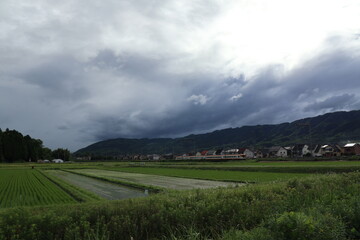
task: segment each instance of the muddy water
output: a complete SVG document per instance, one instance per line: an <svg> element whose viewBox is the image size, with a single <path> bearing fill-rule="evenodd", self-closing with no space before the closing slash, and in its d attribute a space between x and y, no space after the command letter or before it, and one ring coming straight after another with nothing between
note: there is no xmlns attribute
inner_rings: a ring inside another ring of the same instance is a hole
<svg viewBox="0 0 360 240"><path fill-rule="evenodd" d="M141 197L148 196L144 191L132 188L130 188L113 184L91 178L70 173L57 170L49 170L47 172L71 184L81 188L85 189L98 195L106 199L112 200L121 199Z"/></svg>

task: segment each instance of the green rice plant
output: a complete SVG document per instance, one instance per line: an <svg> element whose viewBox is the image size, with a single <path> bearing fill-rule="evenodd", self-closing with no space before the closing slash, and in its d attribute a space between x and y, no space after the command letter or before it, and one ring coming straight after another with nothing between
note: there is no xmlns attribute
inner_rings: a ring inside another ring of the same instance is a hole
<svg viewBox="0 0 360 240"><path fill-rule="evenodd" d="M40 173L33 169L2 169L0 172L0 208L23 206L28 206L43 205L65 203L72 203L76 202L73 198L59 188Z"/></svg>
<svg viewBox="0 0 360 240"><path fill-rule="evenodd" d="M170 168L136 167L128 167L126 168L120 168L112 169L112 171L119 171L133 173L137 173L158 175L174 177L178 177L198 179L208 180L227 181L237 182L244 183L265 182L290 179L293 178L297 178L309 176L309 174L299 173L284 173L262 172L255 172L233 171L224 170L216 169L186 169Z"/></svg>

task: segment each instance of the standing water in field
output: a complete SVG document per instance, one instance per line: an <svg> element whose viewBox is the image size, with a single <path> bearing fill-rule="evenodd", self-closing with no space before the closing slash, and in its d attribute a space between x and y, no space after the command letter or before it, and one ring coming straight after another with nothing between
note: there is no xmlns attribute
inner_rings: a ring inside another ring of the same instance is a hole
<svg viewBox="0 0 360 240"><path fill-rule="evenodd" d="M136 189L109 183L91 178L74 174L67 172L55 170L50 170L47 172L71 184L87 190L96 194L106 199L110 200L123 199L130 198L143 197L148 195L146 191Z"/></svg>

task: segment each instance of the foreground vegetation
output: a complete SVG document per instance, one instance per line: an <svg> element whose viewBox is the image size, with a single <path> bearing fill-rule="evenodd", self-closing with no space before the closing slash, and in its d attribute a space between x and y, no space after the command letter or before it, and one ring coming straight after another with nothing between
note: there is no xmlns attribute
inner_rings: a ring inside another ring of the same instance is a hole
<svg viewBox="0 0 360 240"><path fill-rule="evenodd" d="M267 239L325 239L360 239L360 172L355 173L319 175L301 179L293 179L286 182L269 183L236 188L226 188L163 193L146 198L75 205L29 208L13 208L0 211L0 239L132 239L188 239Z"/></svg>

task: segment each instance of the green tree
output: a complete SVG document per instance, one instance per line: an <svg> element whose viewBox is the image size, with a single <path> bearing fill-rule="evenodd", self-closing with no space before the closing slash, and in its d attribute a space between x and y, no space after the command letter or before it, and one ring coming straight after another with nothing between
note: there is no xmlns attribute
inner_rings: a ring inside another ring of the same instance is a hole
<svg viewBox="0 0 360 240"><path fill-rule="evenodd" d="M1 128L0 129L0 162L3 162L4 160L3 151L2 136L3 134Z"/></svg>
<svg viewBox="0 0 360 240"><path fill-rule="evenodd" d="M26 160L27 154L27 150L23 135L15 130L11 130L7 129L6 130L2 135L3 154L6 161L10 162L21 161Z"/></svg>
<svg viewBox="0 0 360 240"><path fill-rule="evenodd" d="M42 141L39 139L33 139L28 135L24 137L24 139L27 151L26 152L26 160L29 161L36 161L40 159L40 156L42 152Z"/></svg>
<svg viewBox="0 0 360 240"><path fill-rule="evenodd" d="M70 151L67 149L59 148L55 150L52 153L52 157L54 158L61 159L65 161L69 161L70 159Z"/></svg>
<svg viewBox="0 0 360 240"><path fill-rule="evenodd" d="M40 157L43 159L48 159L48 160L52 158L52 150L46 147L44 147L41 149L41 153Z"/></svg>

